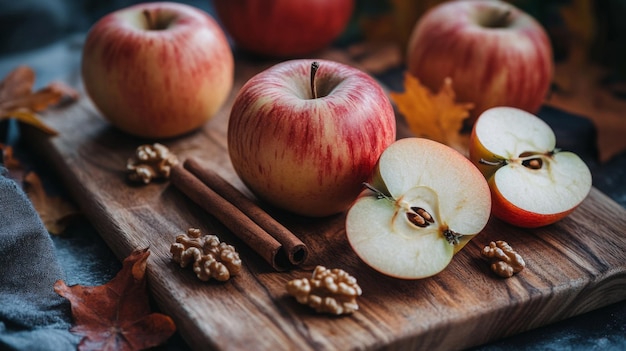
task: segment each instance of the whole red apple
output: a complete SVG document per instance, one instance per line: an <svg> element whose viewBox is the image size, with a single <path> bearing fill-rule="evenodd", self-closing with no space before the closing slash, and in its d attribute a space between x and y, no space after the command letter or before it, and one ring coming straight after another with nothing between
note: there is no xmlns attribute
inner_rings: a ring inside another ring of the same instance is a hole
<svg viewBox="0 0 626 351"><path fill-rule="evenodd" d="M140 4L116 11L103 17L89 30L83 50L82 63L82 75L86 90L96 106L110 123L129 134L142 137L161 138L177 136L191 131L201 126L215 114L225 101L232 87L234 75L234 61L231 49L221 28L207 13L188 5L164 2Z"/></svg>
<svg viewBox="0 0 626 351"><path fill-rule="evenodd" d="M275 57L294 57L313 53L328 46L343 32L351 17L354 6L354 0L314 0L304 1L282 0L215 0L214 3L219 19L236 44L244 50L264 56Z"/></svg>
<svg viewBox="0 0 626 351"><path fill-rule="evenodd" d="M353 67L331 61L291 60L277 64L258 74L245 83L237 95L231 112L228 129L228 147L234 169L246 185L260 198L280 208L305 216L320 217L338 213L347 209L362 190L362 183L368 180L381 153L395 140L396 128L394 112L391 104L383 89L372 77Z"/></svg>
<svg viewBox="0 0 626 351"><path fill-rule="evenodd" d="M471 102L475 104L475 109L471 111L470 124L486 109L497 106L508 106L515 107L534 113L539 109L549 89L553 73L553 61L551 44L545 30L534 18L508 3L497 0L462 0L443 3L426 12L416 25L410 38L407 53L407 69L434 92L438 89L446 77L452 78L458 101Z"/></svg>

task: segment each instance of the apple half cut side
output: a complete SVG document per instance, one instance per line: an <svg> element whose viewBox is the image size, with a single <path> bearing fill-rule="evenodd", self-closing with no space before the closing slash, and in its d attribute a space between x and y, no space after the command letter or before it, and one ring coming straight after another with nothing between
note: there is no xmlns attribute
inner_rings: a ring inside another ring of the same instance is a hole
<svg viewBox="0 0 626 351"><path fill-rule="evenodd" d="M591 172L582 159L574 153L556 149L556 137L549 125L531 113L513 107L497 107L488 110L481 114L473 128L470 140L470 159L477 165L488 181L492 194L492 214L501 220L520 227L534 228L548 225L556 222L568 215L585 199L591 189L592 183Z"/></svg>
<svg viewBox="0 0 626 351"><path fill-rule="evenodd" d="M357 255L367 264L379 272L396 278L409 279L425 278L439 273L451 262L452 258L468 241L485 227L490 216L491 200L488 184L478 169L466 158L455 150L443 144L424 138L405 138L394 142L381 154L371 181L348 211L346 219L346 233L350 244Z"/></svg>

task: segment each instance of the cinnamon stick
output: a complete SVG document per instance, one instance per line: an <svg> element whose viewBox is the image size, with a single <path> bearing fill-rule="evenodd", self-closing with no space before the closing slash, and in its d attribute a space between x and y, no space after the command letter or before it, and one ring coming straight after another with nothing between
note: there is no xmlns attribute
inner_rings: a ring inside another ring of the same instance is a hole
<svg viewBox="0 0 626 351"><path fill-rule="evenodd" d="M271 216L255 203L215 172L202 166L195 158L188 158L182 166L188 170L206 185L235 206L262 228L282 245L287 255L289 262L294 265L298 265L304 262L308 255L308 249L302 241L294 234Z"/></svg>
<svg viewBox="0 0 626 351"><path fill-rule="evenodd" d="M177 188L208 213L216 218L235 235L247 245L254 250L275 269L280 271L288 268L289 262L281 244L253 221L234 205L225 199L208 187L180 164L172 168L170 175L170 182Z"/></svg>

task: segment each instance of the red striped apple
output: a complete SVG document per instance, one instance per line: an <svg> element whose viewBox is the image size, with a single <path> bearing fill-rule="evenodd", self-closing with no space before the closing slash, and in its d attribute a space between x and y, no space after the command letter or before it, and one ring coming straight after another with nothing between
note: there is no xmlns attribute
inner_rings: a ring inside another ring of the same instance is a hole
<svg viewBox="0 0 626 351"><path fill-rule="evenodd" d="M368 179L381 152L395 140L396 128L394 112L391 104L383 89L372 77L353 67L327 60L303 60L284 61L258 74L245 83L239 92L232 107L228 128L228 149L234 169L245 184L261 199L277 207L305 216L318 217L335 214L346 210L359 194L362 187L361 183Z"/></svg>
<svg viewBox="0 0 626 351"><path fill-rule="evenodd" d="M328 46L343 32L351 17L354 7L354 0L324 0L304 1L282 0L217 0L213 2L220 20L226 31L230 34L237 46L252 53L271 57L297 57L311 54Z"/></svg>
<svg viewBox="0 0 626 351"><path fill-rule="evenodd" d="M159 3L144 3L116 11L102 18L89 30L83 50L82 63L82 74L86 91L106 119L113 125L126 132L140 137L161 138L177 136L191 131L201 126L215 114L225 101L232 87L234 75L234 61L231 49L221 28L207 13L187 5L163 2Z"/></svg>
<svg viewBox="0 0 626 351"><path fill-rule="evenodd" d="M486 226L489 218L491 205L489 188L483 175L468 159L455 150L443 144L424 138L405 138L397 141L386 149L381 155L372 178L372 182L349 210L346 219L346 233L351 246L359 257L371 267L386 275L406 279L418 279L435 275L447 267L456 253Z"/></svg>
<svg viewBox="0 0 626 351"><path fill-rule="evenodd" d="M471 102L475 104L469 119L469 125L486 109L497 106L508 106L515 107L534 113L539 109L549 89L553 73L553 61L551 44L545 30L534 18L508 3L496 0L461 0L442 3L424 14L415 27L410 38L407 51L407 69L432 91L437 91L446 77L452 77L458 101Z"/></svg>
<svg viewBox="0 0 626 351"><path fill-rule="evenodd" d="M497 107L485 111L478 119L473 127L470 139L470 158L480 169L488 181L492 194L492 212L494 216L513 225L532 228L548 225L560 220L572 212L587 197L592 185L591 172L584 162L574 153L557 149L555 134L545 122L534 115L519 109L507 107Z"/></svg>

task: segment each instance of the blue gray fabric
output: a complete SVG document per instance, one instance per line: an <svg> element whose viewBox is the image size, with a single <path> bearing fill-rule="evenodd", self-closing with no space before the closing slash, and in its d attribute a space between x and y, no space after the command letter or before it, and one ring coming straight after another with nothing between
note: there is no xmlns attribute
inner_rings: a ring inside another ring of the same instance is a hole
<svg viewBox="0 0 626 351"><path fill-rule="evenodd" d="M75 350L80 337L70 334L71 318L69 302L54 292L53 285L59 279L63 279L63 272L58 263L51 239L34 208L20 187L11 179L7 177L6 169L0 166L0 350Z"/></svg>

